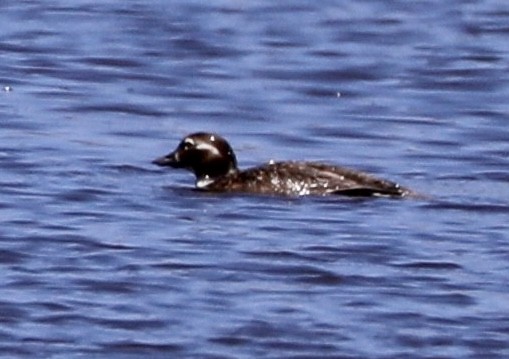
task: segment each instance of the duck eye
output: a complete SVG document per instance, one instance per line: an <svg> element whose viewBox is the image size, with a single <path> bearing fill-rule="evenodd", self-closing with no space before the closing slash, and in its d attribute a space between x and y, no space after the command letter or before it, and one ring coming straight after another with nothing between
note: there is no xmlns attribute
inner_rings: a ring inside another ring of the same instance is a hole
<svg viewBox="0 0 509 359"><path fill-rule="evenodd" d="M181 146L183 150L189 150L193 147L194 143L190 140L185 140L182 144L182 146Z"/></svg>

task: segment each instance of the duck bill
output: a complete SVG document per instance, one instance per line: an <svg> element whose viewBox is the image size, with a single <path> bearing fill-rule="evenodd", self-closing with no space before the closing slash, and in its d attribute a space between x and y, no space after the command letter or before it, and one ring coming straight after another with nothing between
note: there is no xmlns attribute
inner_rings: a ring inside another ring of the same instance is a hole
<svg viewBox="0 0 509 359"><path fill-rule="evenodd" d="M172 168L177 168L181 167L179 161L177 152L173 152L169 154L168 155L157 158L156 159L152 161L152 163L162 167L165 166L174 167Z"/></svg>

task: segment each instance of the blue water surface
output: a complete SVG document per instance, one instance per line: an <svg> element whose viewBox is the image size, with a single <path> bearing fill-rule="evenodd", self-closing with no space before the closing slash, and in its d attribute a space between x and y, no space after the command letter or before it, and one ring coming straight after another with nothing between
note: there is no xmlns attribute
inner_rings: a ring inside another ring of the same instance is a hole
<svg viewBox="0 0 509 359"><path fill-rule="evenodd" d="M0 358L509 358L509 101L509 3L494 0L412 1L180 1L2 0L0 12ZM194 192L192 174L155 168L149 161L173 149L186 133L205 130L220 133L232 143L242 168L272 160L318 160L358 168L398 182L426 195L418 200L323 198L279 198Z"/></svg>

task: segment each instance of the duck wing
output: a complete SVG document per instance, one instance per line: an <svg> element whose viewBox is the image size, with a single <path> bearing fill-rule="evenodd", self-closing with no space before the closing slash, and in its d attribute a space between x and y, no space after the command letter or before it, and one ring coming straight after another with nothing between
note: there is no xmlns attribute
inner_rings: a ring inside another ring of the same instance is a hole
<svg viewBox="0 0 509 359"><path fill-rule="evenodd" d="M348 168L321 163L307 162L287 162L285 163L276 163L275 165L285 169L283 171L288 172L289 177L298 179L302 184L303 182L310 194L321 195L333 194L351 196L405 196L409 191L398 184L394 182L378 178L366 173Z"/></svg>

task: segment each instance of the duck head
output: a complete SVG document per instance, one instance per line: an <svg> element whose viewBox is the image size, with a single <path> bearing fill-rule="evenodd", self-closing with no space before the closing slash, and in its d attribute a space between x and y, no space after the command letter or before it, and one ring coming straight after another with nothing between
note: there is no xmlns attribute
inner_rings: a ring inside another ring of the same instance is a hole
<svg viewBox="0 0 509 359"><path fill-rule="evenodd" d="M168 166L174 168L183 168L189 170L195 174L198 186L203 186L213 181L217 178L224 176L237 170L237 163L235 155L231 147L225 139L215 134L200 132L188 135L182 140L174 151L165 156L155 159L152 163L161 166Z"/></svg>

